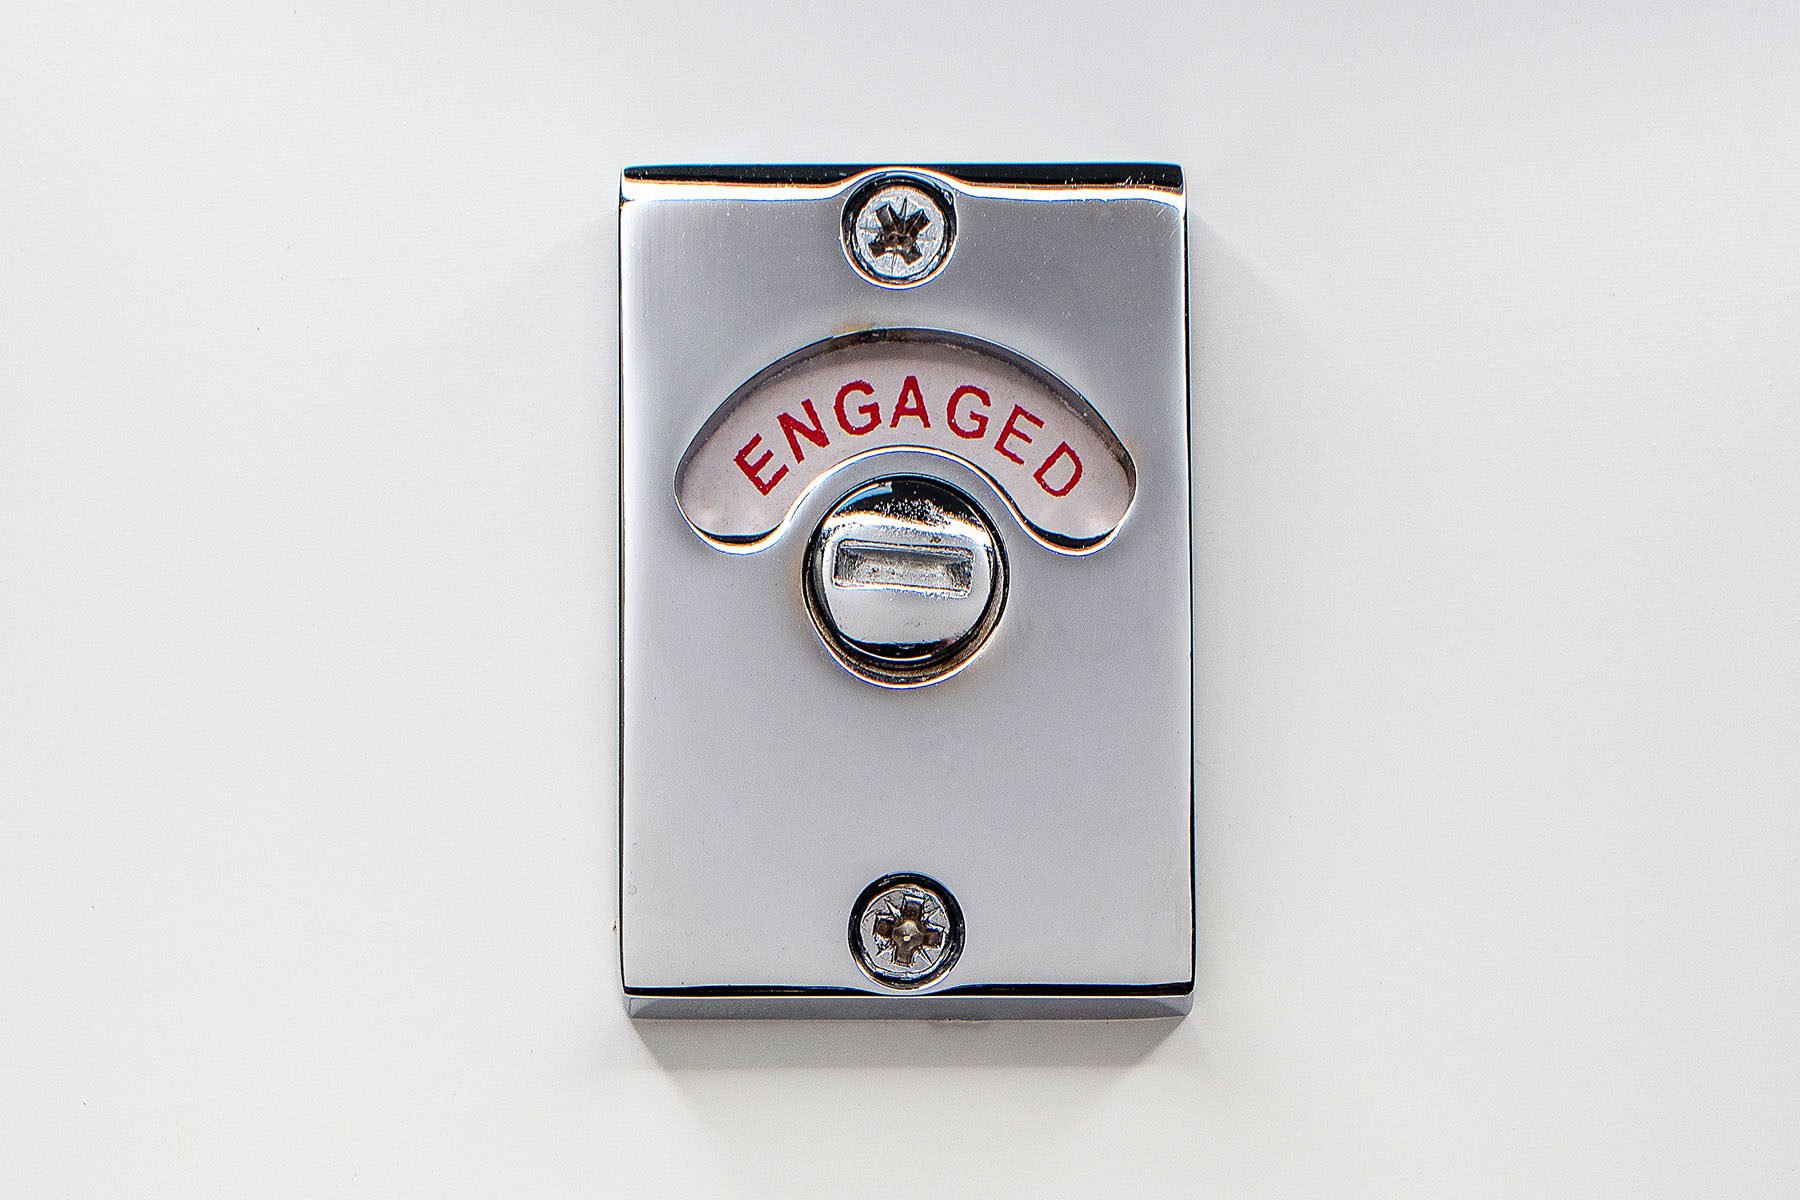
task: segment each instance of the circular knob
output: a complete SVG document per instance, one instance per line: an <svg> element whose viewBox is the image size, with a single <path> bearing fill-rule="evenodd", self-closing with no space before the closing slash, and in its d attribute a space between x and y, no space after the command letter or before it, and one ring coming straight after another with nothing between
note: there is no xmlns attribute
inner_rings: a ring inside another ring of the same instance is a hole
<svg viewBox="0 0 1800 1200"><path fill-rule="evenodd" d="M848 670L876 684L907 688L934 682L963 668L996 625L1006 596L1006 565L998 534L978 505L963 492L941 481L919 476L897 476L865 484L842 498L821 523L806 554L805 594L812 617L828 649Z"/></svg>

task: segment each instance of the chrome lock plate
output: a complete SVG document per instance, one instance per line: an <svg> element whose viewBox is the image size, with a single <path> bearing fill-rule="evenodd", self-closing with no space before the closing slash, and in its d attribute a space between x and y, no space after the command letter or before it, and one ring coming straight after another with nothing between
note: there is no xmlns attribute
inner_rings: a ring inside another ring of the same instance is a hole
<svg viewBox="0 0 1800 1200"><path fill-rule="evenodd" d="M960 168L639 168L624 173L621 209L621 958L628 1010L639 1016L1124 1017L1183 1013L1193 986L1191 652L1183 196L1179 169L1151 164Z"/></svg>

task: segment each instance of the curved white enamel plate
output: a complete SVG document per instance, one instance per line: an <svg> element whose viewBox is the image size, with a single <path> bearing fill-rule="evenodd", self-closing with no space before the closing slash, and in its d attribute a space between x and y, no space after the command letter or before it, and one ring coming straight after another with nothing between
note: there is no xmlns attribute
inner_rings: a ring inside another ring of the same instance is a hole
<svg viewBox="0 0 1800 1200"><path fill-rule="evenodd" d="M1101 548L1115 533L1131 505L1136 489L1135 467L1124 446L1092 405L1060 379L1029 359L989 342L936 329L875 329L823 340L788 355L739 386L697 432L676 470L675 497L684 517L700 536L723 551L754 552L776 539L807 492L845 465L887 452L914 451L954 458L988 479L1026 530L1050 549L1080 555Z"/></svg>

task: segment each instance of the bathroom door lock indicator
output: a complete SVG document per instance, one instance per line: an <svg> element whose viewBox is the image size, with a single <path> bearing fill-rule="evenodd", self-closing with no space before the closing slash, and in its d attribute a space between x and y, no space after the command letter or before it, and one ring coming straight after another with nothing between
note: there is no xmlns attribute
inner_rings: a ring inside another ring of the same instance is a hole
<svg viewBox="0 0 1800 1200"><path fill-rule="evenodd" d="M1185 219L1179 169L1154 164L1017 167L640 168L625 172L621 204L621 960L628 1009L636 1016L1131 1017L1186 1012L1193 977L1191 611L1188 510ZM750 942L716 937L717 917L752 896L779 935Z"/></svg>

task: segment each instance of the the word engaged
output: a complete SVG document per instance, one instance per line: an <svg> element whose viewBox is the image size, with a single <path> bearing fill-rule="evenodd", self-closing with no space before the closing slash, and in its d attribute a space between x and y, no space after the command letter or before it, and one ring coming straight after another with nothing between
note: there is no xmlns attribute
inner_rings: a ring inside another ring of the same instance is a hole
<svg viewBox="0 0 1800 1200"><path fill-rule="evenodd" d="M801 400L798 412L778 411L772 449L758 432L736 452L735 461L747 481L766 497L789 472L789 463L775 461L783 441L793 465L804 464L808 447L821 450L831 447L834 439L861 439L879 431L932 430L934 415L954 436L1023 468L1036 464L1031 476L1049 497L1064 498L1080 483L1084 467L1074 447L1062 440L1045 455L1033 435L1044 428L1046 422L1021 404L1014 403L1003 421L993 422L998 413L987 390L971 384L956 386L938 406L929 405L916 376L907 375L887 413L870 383L857 379L842 385L825 413L819 413L812 398Z"/></svg>

